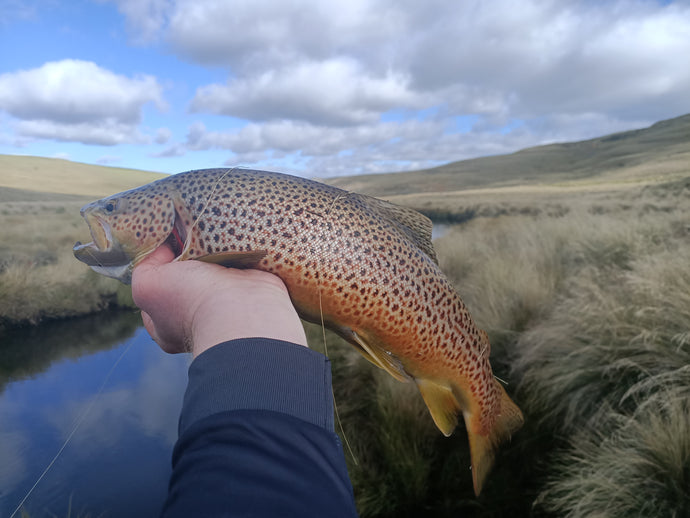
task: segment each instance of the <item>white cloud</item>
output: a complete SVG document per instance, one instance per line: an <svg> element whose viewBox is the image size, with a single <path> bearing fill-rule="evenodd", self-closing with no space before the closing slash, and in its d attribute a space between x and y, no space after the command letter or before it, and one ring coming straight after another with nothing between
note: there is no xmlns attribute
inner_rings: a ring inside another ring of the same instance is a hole
<svg viewBox="0 0 690 518"><path fill-rule="evenodd" d="M178 143L169 146L163 150L158 152L152 153L149 156L156 158L177 157L186 155L187 148L184 144Z"/></svg>
<svg viewBox="0 0 690 518"><path fill-rule="evenodd" d="M112 2L116 4L119 10L125 17L127 21L129 31L136 43L143 44L155 39L166 22L172 5L168 0L96 0L102 2Z"/></svg>
<svg viewBox="0 0 690 518"><path fill-rule="evenodd" d="M233 157L227 160L227 165L243 165L259 167L279 167L281 158L290 157L289 162L297 164L311 175L323 177L341 174L370 173L407 169L432 167L440 163L474 156L507 153L534 143L536 136L528 131L515 131L501 136L492 131L469 133L448 133L446 124L439 120L417 121L406 121L342 127L323 127L303 122L281 121L259 124L249 124L240 130L232 132L207 131L203 124L197 123L190 127L185 147L191 150L225 149L233 152Z"/></svg>
<svg viewBox="0 0 690 518"><path fill-rule="evenodd" d="M373 77L362 71L358 62L350 58L334 58L319 62L301 62L290 68L269 70L257 75L232 80L226 85L213 84L200 88L191 103L191 110L233 116L255 121L286 119L324 124L342 125L368 123L378 120L381 113L396 108L414 109L424 107L424 99L408 89L406 76L389 71L380 77Z"/></svg>
<svg viewBox="0 0 690 518"><path fill-rule="evenodd" d="M161 111L166 108L162 93L162 89L154 77L147 75L142 75L131 78L113 73L91 62L76 60L64 60L49 62L38 68L0 74L0 109L20 120L16 125L17 134L31 137L96 144L111 145L127 142L145 142L149 140L140 134L137 127L141 120L143 106L153 102Z"/></svg>
<svg viewBox="0 0 690 518"><path fill-rule="evenodd" d="M421 163L516 150L517 146L575 138L584 138L648 123L690 111L690 67L686 66L690 49L690 7L685 3L666 5L636 0L599 3L525 0L518 5L507 0L479 3L432 0L423 3L388 0L360 0L337 5L325 0L226 2L219 0L179 0L169 3L167 22L155 23L175 53L200 65L221 65L228 69L228 83L200 86L190 105L191 111L247 119L246 127L234 132L207 132L202 126L192 130L186 143L187 150L229 149L238 160L256 161L287 154L323 162L328 155L366 167L363 159ZM473 130L459 136L453 129L455 117L476 116ZM407 118L416 110L436 108L435 120L421 121ZM382 122L391 110L403 111L399 122ZM511 128L515 120L522 121L519 131ZM168 152L181 153L180 143Z"/></svg>
<svg viewBox="0 0 690 518"><path fill-rule="evenodd" d="M164 144L168 142L172 136L172 132L169 128L163 127L156 130L155 144Z"/></svg>
<svg viewBox="0 0 690 518"><path fill-rule="evenodd" d="M104 165L108 165L121 162L122 161L122 157L113 155L104 155L99 157L96 161L96 163Z"/></svg>
<svg viewBox="0 0 690 518"><path fill-rule="evenodd" d="M154 77L144 75L131 79L100 67L92 62L68 59L54 62L49 62L38 68L7 73L0 75L0 108L20 119L44 119L69 123L87 122L96 119L113 118L122 122L139 123L141 106L152 101L161 109L165 108L161 88Z"/></svg>
<svg viewBox="0 0 690 518"><path fill-rule="evenodd" d="M285 153L300 150L302 154L312 156L331 155L345 149L372 146L380 146L392 140L415 138L419 139L436 137L442 134L444 127L437 122L408 121L399 123L378 123L366 125L339 127L322 127L311 123L289 121L285 120L259 124L252 123L235 132L208 132L202 123L198 123L190 127L187 139L187 147L192 150L213 149L226 149L232 151L240 157L244 154L272 150Z"/></svg>
<svg viewBox="0 0 690 518"><path fill-rule="evenodd" d="M36 16L37 6L29 4L24 0L3 0L0 4L0 26L5 26L16 20L31 19Z"/></svg>
<svg viewBox="0 0 690 518"><path fill-rule="evenodd" d="M90 122L76 123L64 123L47 120L35 120L19 121L14 125L17 133L25 137L30 137L40 139L48 139L66 142L80 142L84 144L109 146L127 143L140 143L145 144L150 142L150 138L140 133L136 126L125 123L121 123L111 119Z"/></svg>
<svg viewBox="0 0 690 518"><path fill-rule="evenodd" d="M382 47L389 45L386 41L400 34L400 12L395 3L361 0L334 3L328 0L298 0L287 2L276 2L272 0L255 0L251 2L228 2L224 0L176 0L174 4L167 29L167 40L180 55L199 63L228 66L236 70L257 72L265 68L291 64L298 60L325 60L334 55L363 55L353 50L377 49L370 55L378 60Z"/></svg>

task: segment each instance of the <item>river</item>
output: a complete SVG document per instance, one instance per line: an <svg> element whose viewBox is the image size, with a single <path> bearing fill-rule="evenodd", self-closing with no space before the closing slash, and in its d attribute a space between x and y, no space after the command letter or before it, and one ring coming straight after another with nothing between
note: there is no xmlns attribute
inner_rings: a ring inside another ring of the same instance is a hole
<svg viewBox="0 0 690 518"><path fill-rule="evenodd" d="M177 423L187 379L188 356L164 354L140 325L140 316L133 312L112 313L46 324L35 328L15 330L0 335L0 518L9 517L68 439L63 451L28 497L23 507L30 517L55 516L149 517L158 515L167 490L172 449L177 436Z"/></svg>

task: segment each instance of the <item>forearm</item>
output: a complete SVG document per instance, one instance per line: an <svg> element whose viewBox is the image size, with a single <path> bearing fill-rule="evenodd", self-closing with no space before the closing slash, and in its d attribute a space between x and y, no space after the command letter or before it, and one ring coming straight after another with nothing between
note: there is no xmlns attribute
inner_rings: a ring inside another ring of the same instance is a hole
<svg viewBox="0 0 690 518"><path fill-rule="evenodd" d="M216 513L234 516L251 511L254 516L357 516L341 445L333 429L333 413L329 362L324 356L303 347L275 340L255 338L228 342L209 349L194 360L189 371L189 383L180 420L180 437L175 447L169 496L162 516L212 516Z"/></svg>

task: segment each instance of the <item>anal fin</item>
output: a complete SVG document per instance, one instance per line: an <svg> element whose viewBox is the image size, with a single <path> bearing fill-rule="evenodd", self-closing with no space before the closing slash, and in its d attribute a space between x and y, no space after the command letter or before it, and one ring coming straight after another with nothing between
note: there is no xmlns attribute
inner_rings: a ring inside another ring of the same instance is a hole
<svg viewBox="0 0 690 518"><path fill-rule="evenodd" d="M450 436L457 425L458 421L458 415L462 410L451 388L444 386L433 381L421 378L415 378L415 381L436 425L445 436Z"/></svg>

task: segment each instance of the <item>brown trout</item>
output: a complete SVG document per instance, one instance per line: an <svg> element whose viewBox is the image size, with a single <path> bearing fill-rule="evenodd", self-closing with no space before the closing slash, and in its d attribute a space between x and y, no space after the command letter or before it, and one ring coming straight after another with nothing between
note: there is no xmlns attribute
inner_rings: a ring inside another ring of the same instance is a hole
<svg viewBox="0 0 690 518"><path fill-rule="evenodd" d="M478 495L492 464L496 448L522 426L522 414L493 375L489 361L490 346L486 333L477 328L463 302L439 268L431 241L431 222L417 211L306 179L275 173L246 170L211 169L181 173L86 205L81 211L89 226L94 242L74 245L74 256L100 273L129 283L133 267L163 243L171 244L178 260L199 259L236 267L250 267L277 274L285 284L298 313L306 320L323 323L356 347L363 356L398 380L415 381L437 427L447 436L453 432L462 413L470 442L474 490Z"/></svg>

